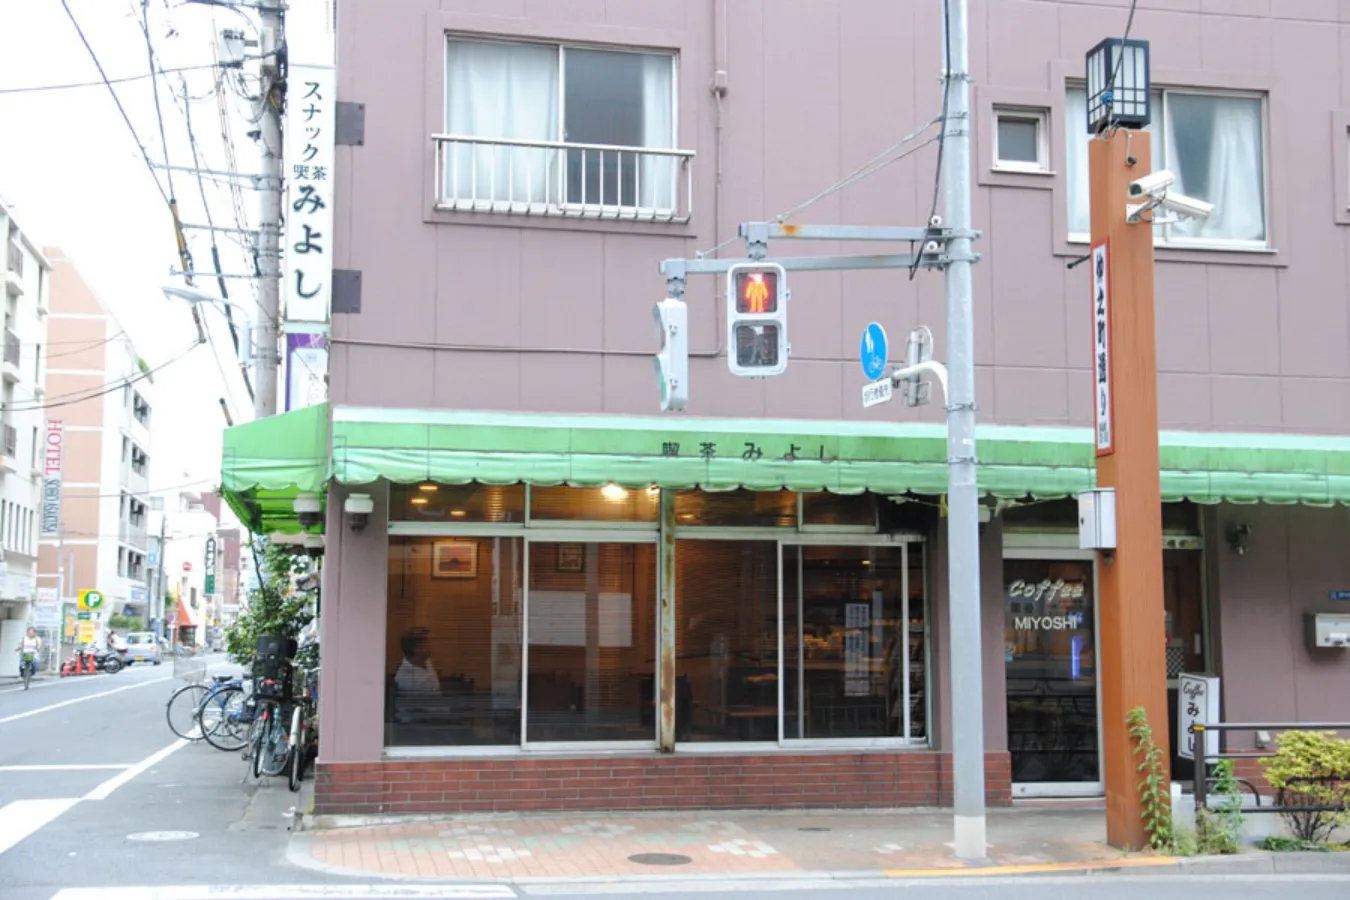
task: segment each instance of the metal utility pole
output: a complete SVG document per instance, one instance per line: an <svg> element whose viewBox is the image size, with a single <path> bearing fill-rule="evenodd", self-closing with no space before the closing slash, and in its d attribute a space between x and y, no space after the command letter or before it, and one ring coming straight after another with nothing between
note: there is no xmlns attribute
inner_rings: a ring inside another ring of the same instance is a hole
<svg viewBox="0 0 1350 900"><path fill-rule="evenodd" d="M155 623L155 633L157 638L163 636L163 619L162 584L163 580L165 529L167 515L162 513L156 564L153 568L147 567L147 591L149 595L150 614ZM156 596L156 581L159 586L159 597Z"/></svg>
<svg viewBox="0 0 1350 900"><path fill-rule="evenodd" d="M283 148L282 144L281 109L284 96L284 20L280 5L261 8L260 15L265 53L261 63L261 89L255 103L254 114L258 121L261 158L259 233L257 248L259 275L259 297L260 311L255 366L255 418L263 418L276 414L278 391L281 251L280 234L283 189L282 172Z"/></svg>
<svg viewBox="0 0 1350 900"><path fill-rule="evenodd" d="M950 647L955 856L965 860L983 859L986 855L986 834L979 536L975 425L975 387L972 270L975 257L971 232L970 141L968 38L968 0L943 0L946 112L942 145L946 223L952 234L949 246L950 262L946 270L948 399L947 416L949 475L948 506L948 626Z"/></svg>

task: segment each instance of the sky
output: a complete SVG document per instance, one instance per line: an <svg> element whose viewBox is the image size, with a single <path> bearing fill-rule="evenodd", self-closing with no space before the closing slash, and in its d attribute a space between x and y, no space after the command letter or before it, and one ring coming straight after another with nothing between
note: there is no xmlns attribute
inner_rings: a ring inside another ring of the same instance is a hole
<svg viewBox="0 0 1350 900"><path fill-rule="evenodd" d="M117 316L143 358L152 368L178 355L197 338L188 304L162 296L160 285L187 283L170 272L181 268L171 218L160 189L176 198L184 224L205 224L208 209L217 227L239 227L236 202L225 178L196 178L191 172L151 172L137 141L154 163L172 166L251 173L259 166L244 91L256 93L259 82L246 71L242 87L234 73L222 86L236 164L229 165L218 96L213 37L221 28L241 28L253 39L258 35L253 17L228 8L183 0L145 0L144 8L157 63L170 74L157 79L163 138L150 78L114 85L132 127L127 127L106 85L65 90L19 91L15 89L100 81L99 71L60 0L0 0L0 194L39 246L60 246L75 262L83 278ZM151 493L208 490L219 484L223 396L236 423L252 419L252 407L221 310L202 309L212 340L156 375L150 390L152 409ZM110 79L145 75L150 69L141 0L64 0ZM235 236L216 235L224 273L248 274L254 269ZM210 232L188 231L194 269L213 274ZM231 299L257 313L254 281L234 278L225 282ZM258 195L242 181L243 227L256 228ZM216 278L197 277L197 289L219 295ZM185 114L187 104L199 161L194 165ZM175 74L179 67L205 67Z"/></svg>

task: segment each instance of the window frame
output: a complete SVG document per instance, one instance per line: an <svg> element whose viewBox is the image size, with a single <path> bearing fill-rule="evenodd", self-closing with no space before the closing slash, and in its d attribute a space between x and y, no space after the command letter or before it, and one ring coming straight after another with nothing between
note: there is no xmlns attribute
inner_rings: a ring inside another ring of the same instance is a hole
<svg viewBox="0 0 1350 900"><path fill-rule="evenodd" d="M1007 104L995 103L992 108L991 138L992 156L992 168L993 172L1020 174L1053 174L1050 162L1051 155L1049 135L1050 123L1049 109L1033 107L1023 107ZM1036 160L1032 162L1002 159L999 150L999 124L1004 119L1034 123L1036 130Z"/></svg>
<svg viewBox="0 0 1350 900"><path fill-rule="evenodd" d="M1263 214L1265 238L1261 241L1207 238L1195 238L1174 235L1171 223L1153 226L1155 248L1213 252L1271 254L1276 252L1273 239L1274 221L1272 182L1274 177L1271 166L1270 91L1250 89L1196 86L1170 86L1155 83L1152 87L1156 139L1152 148L1154 170L1169 167L1166 151L1170 114L1169 96L1174 94L1205 97L1256 100L1260 102ZM1066 229L1066 242L1076 247L1090 244L1090 234ZM1078 79L1066 79L1064 84L1065 106L1067 111L1067 93L1072 90L1086 91L1085 83ZM1066 189L1064 199L1066 226L1071 218L1071 210L1067 209L1069 194ZM1066 180L1075 176L1066 163ZM1066 121L1066 128L1073 128L1073 122Z"/></svg>

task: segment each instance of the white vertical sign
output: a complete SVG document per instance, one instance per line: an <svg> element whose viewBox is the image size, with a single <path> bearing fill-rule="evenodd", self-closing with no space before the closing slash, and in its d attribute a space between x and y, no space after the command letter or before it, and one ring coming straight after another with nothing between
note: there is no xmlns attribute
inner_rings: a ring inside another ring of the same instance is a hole
<svg viewBox="0 0 1350 900"><path fill-rule="evenodd" d="M1219 677L1181 673L1178 679L1178 755L1183 758L1195 760L1195 735L1188 730L1193 723L1213 724L1220 722L1220 682ZM1208 730L1205 734L1204 753L1211 758L1219 753L1219 732Z"/></svg>
<svg viewBox="0 0 1350 900"><path fill-rule="evenodd" d="M60 535L61 529L62 474L63 456L63 422L59 420L47 420L44 450L44 478L42 496L41 537L56 537Z"/></svg>
<svg viewBox="0 0 1350 900"><path fill-rule="evenodd" d="M1103 240L1091 247L1092 288L1094 412L1096 453L1099 457L1114 453L1114 424L1112 382L1112 358L1109 283L1109 258L1107 241Z"/></svg>
<svg viewBox="0 0 1350 900"><path fill-rule="evenodd" d="M284 174L286 186L284 270L285 316L287 323L327 324L331 307L334 240L333 227L336 85L336 71L330 66L310 66L293 61L289 67L284 147Z"/></svg>

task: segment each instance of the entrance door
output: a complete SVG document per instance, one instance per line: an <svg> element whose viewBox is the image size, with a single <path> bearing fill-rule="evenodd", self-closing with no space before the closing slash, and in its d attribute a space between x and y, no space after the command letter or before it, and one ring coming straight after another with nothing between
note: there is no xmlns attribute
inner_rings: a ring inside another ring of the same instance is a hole
<svg viewBox="0 0 1350 900"><path fill-rule="evenodd" d="M1089 558L1074 559L1069 552L1056 559L1005 559L1004 564L1005 602L1005 650L1008 738L1014 796L1094 796L1103 791L1099 752L1099 711L1094 562Z"/></svg>

